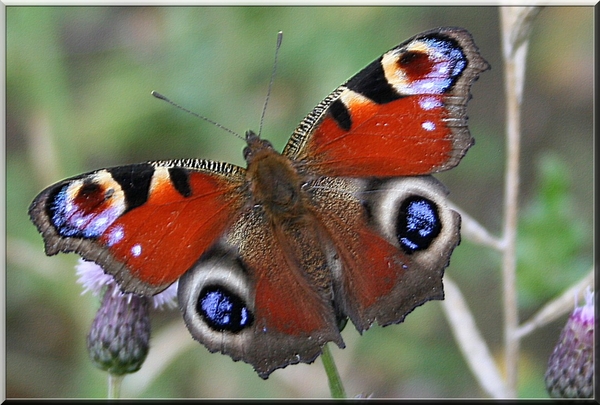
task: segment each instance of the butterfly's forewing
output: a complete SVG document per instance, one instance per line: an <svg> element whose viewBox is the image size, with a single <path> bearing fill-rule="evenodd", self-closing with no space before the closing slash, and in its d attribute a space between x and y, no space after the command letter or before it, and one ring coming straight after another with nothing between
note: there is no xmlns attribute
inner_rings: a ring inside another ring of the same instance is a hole
<svg viewBox="0 0 600 405"><path fill-rule="evenodd" d="M76 252L86 259L97 263L114 276L124 291L150 295L161 291L177 280L224 231L231 223L242 204L241 189L244 180L243 169L228 164L197 160L147 163L100 170L68 179L49 187L40 193L30 206L29 215L44 238L46 253L52 255L61 252Z"/></svg>
<svg viewBox="0 0 600 405"><path fill-rule="evenodd" d="M333 176L368 177L384 177L428 174L452 168L457 164L473 142L468 130L465 113L471 84L489 65L481 58L468 31L456 28L441 28L417 35L387 52L337 89L314 109L299 125L283 152L287 156L304 164L307 170Z"/></svg>

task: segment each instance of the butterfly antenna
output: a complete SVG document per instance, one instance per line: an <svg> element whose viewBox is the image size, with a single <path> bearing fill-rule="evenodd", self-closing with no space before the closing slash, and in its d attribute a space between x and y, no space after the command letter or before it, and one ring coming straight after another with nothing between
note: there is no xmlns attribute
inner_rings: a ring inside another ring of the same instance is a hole
<svg viewBox="0 0 600 405"><path fill-rule="evenodd" d="M169 99L165 96L155 91L152 91L151 94L155 97L166 102L183 111L188 113L209 123L221 129L226 131L243 140L246 139L234 131L206 117L198 114L185 108Z"/></svg>
<svg viewBox="0 0 600 405"><path fill-rule="evenodd" d="M258 135L260 136L262 132L263 124L266 111L270 96L276 72L278 56L282 41L283 34L280 30L277 35L277 40L274 60L272 72L264 105L261 117Z"/></svg>

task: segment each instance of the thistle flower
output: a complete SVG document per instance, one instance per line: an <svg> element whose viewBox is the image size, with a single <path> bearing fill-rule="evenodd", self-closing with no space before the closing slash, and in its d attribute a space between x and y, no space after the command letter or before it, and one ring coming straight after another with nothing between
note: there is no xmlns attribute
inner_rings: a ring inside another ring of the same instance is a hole
<svg viewBox="0 0 600 405"><path fill-rule="evenodd" d="M84 286L84 293L89 291L98 296L104 290L101 306L96 315L87 338L88 352L93 363L99 368L108 372L114 376L120 376L138 371L146 358L149 349L150 329L149 307L151 301L155 308L162 307L174 307L177 290L176 283L163 292L152 297L148 297L121 292L117 284L111 275L105 274L101 267L92 262L80 260L77 266L78 281Z"/></svg>
<svg viewBox="0 0 600 405"><path fill-rule="evenodd" d="M559 340L550 357L545 377L546 387L551 397L560 398L591 398L593 394L594 362L593 351L594 347L594 294L588 289L585 298L586 302L584 306L575 308L560 335Z"/></svg>
<svg viewBox="0 0 600 405"><path fill-rule="evenodd" d="M113 375L121 375L138 371L141 367L147 355L149 348L150 330L149 307L149 298L132 294L128 297L122 294L115 294L112 287L105 291L101 306L94 319L87 338L88 352L93 363L99 368L108 372Z"/></svg>

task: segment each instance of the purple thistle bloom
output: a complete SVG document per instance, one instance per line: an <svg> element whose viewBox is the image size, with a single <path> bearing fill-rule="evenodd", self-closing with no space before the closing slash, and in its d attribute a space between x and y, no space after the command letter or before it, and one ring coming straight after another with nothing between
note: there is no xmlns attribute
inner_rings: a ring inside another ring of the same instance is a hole
<svg viewBox="0 0 600 405"><path fill-rule="evenodd" d="M128 296L121 294L114 294L113 287L106 290L101 306L94 319L87 340L88 352L94 364L99 368L108 372L113 375L121 375L138 371L141 367L147 355L149 349L150 329L149 308L149 297L130 294Z"/></svg>
<svg viewBox="0 0 600 405"><path fill-rule="evenodd" d="M594 364L594 326L595 322L594 309L594 294L588 290L586 296L586 302L584 306L578 307L573 311L560 335L559 340L550 357L545 377L546 387L551 397L560 398L591 398L593 394Z"/></svg>
<svg viewBox="0 0 600 405"><path fill-rule="evenodd" d="M135 294L121 292L112 275L106 274L102 268L94 263L80 259L77 268L78 280L84 287L83 293L90 291L98 297L103 293L102 304L95 317L89 332L87 339L88 352L93 363L99 368L108 372L112 375L118 376L139 371L149 351L150 329L149 307L151 302L155 308L163 307L172 308L176 306L177 282L172 285L164 291L152 297L142 296Z"/></svg>

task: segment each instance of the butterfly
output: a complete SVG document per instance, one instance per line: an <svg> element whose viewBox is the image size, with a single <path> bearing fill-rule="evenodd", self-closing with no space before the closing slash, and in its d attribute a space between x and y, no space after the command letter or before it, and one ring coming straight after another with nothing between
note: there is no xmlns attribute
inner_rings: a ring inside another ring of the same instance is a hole
<svg viewBox="0 0 600 405"><path fill-rule="evenodd" d="M348 318L361 334L376 322L383 326L400 323L413 309L429 300L443 299L442 275L460 238L460 215L447 206L447 189L430 174L454 168L474 142L467 127L466 107L472 83L489 67L466 30L449 26L421 33L391 49L331 93L299 123L281 154L253 131L246 132L243 154L248 167L208 160L181 160L155 161L102 169L66 179L46 188L32 202L28 213L44 239L46 255L73 251L112 274L124 292L153 296L178 280L178 302L190 334L212 352L219 352L251 364L264 380L276 369L300 362L313 363L328 341L344 347L340 331Z"/></svg>

